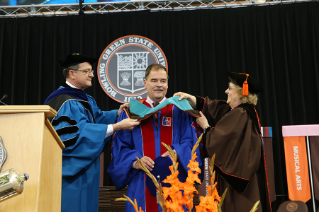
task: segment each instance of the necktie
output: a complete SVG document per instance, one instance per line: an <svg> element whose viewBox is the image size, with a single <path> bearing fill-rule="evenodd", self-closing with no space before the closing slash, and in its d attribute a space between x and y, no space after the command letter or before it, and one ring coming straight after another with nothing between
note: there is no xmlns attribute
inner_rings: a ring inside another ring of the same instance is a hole
<svg viewBox="0 0 319 212"><path fill-rule="evenodd" d="M158 112L157 110L154 114L155 120L156 128L158 128ZM160 103L153 103L154 108Z"/></svg>

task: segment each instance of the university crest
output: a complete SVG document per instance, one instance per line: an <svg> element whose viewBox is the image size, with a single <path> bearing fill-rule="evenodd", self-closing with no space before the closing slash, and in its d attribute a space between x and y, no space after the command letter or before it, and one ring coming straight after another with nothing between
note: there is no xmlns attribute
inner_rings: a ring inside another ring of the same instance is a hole
<svg viewBox="0 0 319 212"><path fill-rule="evenodd" d="M131 98L142 99L147 97L147 92L143 82L145 75L146 68L153 63L157 63L161 64L167 68L167 61L163 51L157 44L148 38L136 35L128 35L120 38L114 41L105 48L100 57L98 64L98 71L97 73L100 85L107 95L119 102L123 103L128 102Z"/></svg>

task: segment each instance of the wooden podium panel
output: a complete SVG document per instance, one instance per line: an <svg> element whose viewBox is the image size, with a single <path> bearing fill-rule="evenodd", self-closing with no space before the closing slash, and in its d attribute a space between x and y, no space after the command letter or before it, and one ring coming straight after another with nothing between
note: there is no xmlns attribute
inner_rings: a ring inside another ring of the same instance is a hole
<svg viewBox="0 0 319 212"><path fill-rule="evenodd" d="M15 170L20 174L27 173L30 179L24 183L24 189L22 193L0 202L0 211L13 212L17 211L30 212L56 212L61 211L61 194L62 172L62 150L64 146L59 137L46 117L56 116L56 111L48 106L0 106L0 136L2 137L3 145L7 152L7 158L2 167L1 172L5 171L11 168Z"/></svg>

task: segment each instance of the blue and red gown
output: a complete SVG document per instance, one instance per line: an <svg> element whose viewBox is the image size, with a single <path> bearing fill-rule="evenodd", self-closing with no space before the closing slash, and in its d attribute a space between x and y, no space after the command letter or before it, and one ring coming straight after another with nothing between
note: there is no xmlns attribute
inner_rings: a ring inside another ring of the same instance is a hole
<svg viewBox="0 0 319 212"><path fill-rule="evenodd" d="M157 127L154 114L146 119L142 120L140 125L136 127L131 131L127 130L121 130L116 132L113 139L112 158L108 171L112 178L116 189L120 189L124 187L128 186L127 196L134 201L135 199L144 212L158 212L162 211L160 206L157 202L155 196L151 196L149 191L145 183L146 175L143 170L138 170L132 167L136 157L141 158L147 156L154 160L168 150L161 144L163 142L172 147L178 155L179 169L179 178L181 182L185 182L188 170L187 166L191 157L191 152L193 147L197 140L196 133L196 129L192 125L194 122L194 117L170 104L158 111ZM118 122L129 117L130 115L129 111L125 110L119 115ZM133 212L135 208L128 202L126 201L125 212ZM197 151L197 160L201 167L202 161L198 148ZM151 107L147 102L142 100L142 103Z"/></svg>

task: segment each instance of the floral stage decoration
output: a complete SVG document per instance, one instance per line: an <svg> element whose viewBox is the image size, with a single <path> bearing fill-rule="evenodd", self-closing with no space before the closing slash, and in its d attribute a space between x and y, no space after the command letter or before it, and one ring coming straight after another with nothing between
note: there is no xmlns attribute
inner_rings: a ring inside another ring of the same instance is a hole
<svg viewBox="0 0 319 212"><path fill-rule="evenodd" d="M158 183L156 179L137 157L138 162L142 167L143 171L151 178L157 189L157 196L161 207L163 212L180 212L184 211L183 205L186 207L188 212L192 212L194 207L193 202L194 192L198 193L194 185L196 181L199 185L202 181L197 177L201 173L201 169L199 168L199 164L196 160L197 156L195 151L198 147L200 141L202 140L203 133L198 139L192 150L191 159L187 167L189 168L188 173L188 177L184 183L180 182L178 178L178 169L177 154L168 146L164 143L161 144L170 152L170 156L173 162L173 165L169 167L171 172L171 174L162 182L166 183L170 183L171 187L163 187ZM226 195L227 189L226 189L221 198L219 195L216 188L217 184L215 181L215 171L213 171L214 167L215 153L211 159L211 162L209 168L211 176L210 185L207 186L208 195L204 196L200 196L200 201L199 205L195 206L196 212L222 212L221 208L224 199ZM124 194L124 198L118 198L114 201L129 201L133 205L136 212L144 212L140 206L139 209L136 200L133 201L128 197ZM250 212L255 212L260 201L257 201L253 207Z"/></svg>

